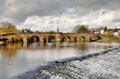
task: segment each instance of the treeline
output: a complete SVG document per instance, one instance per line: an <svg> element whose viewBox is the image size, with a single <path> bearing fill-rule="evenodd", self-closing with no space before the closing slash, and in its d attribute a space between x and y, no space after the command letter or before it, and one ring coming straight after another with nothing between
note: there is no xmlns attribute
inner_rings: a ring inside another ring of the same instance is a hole
<svg viewBox="0 0 120 79"><path fill-rule="evenodd" d="M78 33L91 33L100 32L100 30L103 30L105 32L110 32L108 33L113 32L118 32L116 31L120 30L119 28L110 28L112 29L108 28L106 27L108 26L103 26L99 27L91 28L87 25L78 25L74 28L73 32Z"/></svg>
<svg viewBox="0 0 120 79"><path fill-rule="evenodd" d="M17 33L43 33L39 31L36 31L34 32L29 29L26 29L18 30L15 25L9 22L1 22L0 25L0 34L4 34ZM74 28L74 32L77 33L89 33L90 31L89 27L86 25L78 25ZM56 31L48 31L50 32L45 32L48 33L56 33Z"/></svg>
<svg viewBox="0 0 120 79"><path fill-rule="evenodd" d="M9 22L1 22L0 25L0 34L4 34L17 33L44 33L44 32L37 31L33 31L30 29L26 29L18 30L15 25ZM108 29L107 26L103 27L90 28L88 25L77 25L73 30L74 33L91 33L92 32L93 33L100 30L100 29L104 29L104 31L111 31L111 30L115 32L116 31L120 30L120 29ZM56 31L46 31L45 33L56 33ZM58 33L63 33L61 32L60 32Z"/></svg>
<svg viewBox="0 0 120 79"><path fill-rule="evenodd" d="M90 30L88 25L77 25L74 29L73 31L76 33L88 33L92 30Z"/></svg>
<svg viewBox="0 0 120 79"><path fill-rule="evenodd" d="M19 33L21 31L19 30L18 30L14 24L7 22L3 22L1 23L0 24L0 34L4 34L13 33Z"/></svg>

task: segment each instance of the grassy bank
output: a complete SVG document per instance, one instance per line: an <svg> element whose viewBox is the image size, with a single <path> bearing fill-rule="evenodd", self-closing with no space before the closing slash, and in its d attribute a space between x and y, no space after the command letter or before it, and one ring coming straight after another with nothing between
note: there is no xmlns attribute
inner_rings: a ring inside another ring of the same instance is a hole
<svg viewBox="0 0 120 79"><path fill-rule="evenodd" d="M105 37L97 41L100 42L120 42L120 37L110 37L112 38L108 37Z"/></svg>

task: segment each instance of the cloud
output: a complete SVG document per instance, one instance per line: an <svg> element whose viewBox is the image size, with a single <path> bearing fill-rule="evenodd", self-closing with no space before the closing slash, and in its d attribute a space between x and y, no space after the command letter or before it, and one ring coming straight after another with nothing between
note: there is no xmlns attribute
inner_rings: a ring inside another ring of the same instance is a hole
<svg viewBox="0 0 120 79"><path fill-rule="evenodd" d="M18 21L22 21L29 16L37 15L42 16L51 15L57 13L60 7L57 7L61 5L61 2L58 0L51 0L53 1L47 0L34 0L30 1L26 0L6 0L5 4L4 2L4 7L3 14L6 16L13 18L13 19Z"/></svg>
<svg viewBox="0 0 120 79"><path fill-rule="evenodd" d="M0 2L2 2L3 3L1 7L2 11L2 15L3 15L10 18L14 19L14 21L23 22L28 16L39 15L40 17L43 16L58 15L65 12L68 8L71 8L77 11L77 14L82 15L83 15L90 12L91 10L95 11L101 9L117 9L119 8L119 5L120 1L118 0L108 0L110 1L106 0L51 0L53 1L49 0L29 0L31 1L25 0L1 0Z"/></svg>
<svg viewBox="0 0 120 79"><path fill-rule="evenodd" d="M14 24L13 20L9 18L3 17L5 16L0 16L0 23L3 22L9 22Z"/></svg>
<svg viewBox="0 0 120 79"><path fill-rule="evenodd" d="M118 20L118 16L119 18L120 16L119 14L120 10L114 11L105 11L103 14L103 9L102 11L101 9L102 13L101 15L101 11L99 15L98 13L96 16L93 17L92 15L92 18L88 19L90 18L85 19L83 22L83 24L93 25L94 27L94 25L97 26L106 26L111 27L115 26L118 27L120 23L117 23L113 21Z"/></svg>
<svg viewBox="0 0 120 79"><path fill-rule="evenodd" d="M117 17L120 17L119 13L120 11L120 10L114 11L109 11L104 9L92 12L89 13L84 16L80 16L76 14L71 14L76 11L72 10L74 9L69 9L65 12L67 13L64 13L58 16L59 15L55 16L57 15L45 16L41 17L37 15L31 16L29 16L21 26L24 26L24 28L28 28L34 31L38 30L43 31L56 31L57 27L59 27L60 31L65 32L69 32L73 30L76 25L81 24L90 25L90 27L101 26L105 26L109 25L107 26L112 27L113 25L117 25L116 26L120 24L120 23L113 22L115 21Z"/></svg>
<svg viewBox="0 0 120 79"><path fill-rule="evenodd" d="M30 28L33 30L37 30L39 29L40 31L57 30L55 29L59 26L61 31L70 31L78 24L86 24L91 25L91 27L106 25L119 25L119 20L120 16L119 12L120 12L119 6L120 7L119 2L120 4L120 0L82 0L28 0L0 0L0 15L7 18L11 19L18 27L19 28Z"/></svg>
<svg viewBox="0 0 120 79"><path fill-rule="evenodd" d="M56 31L58 26L60 29L60 31L64 32L71 31L72 31L72 30L75 25L76 24L75 19L67 17L69 16L67 15L68 16L63 15L59 16L52 16L40 17L36 15L35 16L31 16L27 18L23 24L20 26L24 26L25 28L29 28L34 31L38 30L43 31Z"/></svg>

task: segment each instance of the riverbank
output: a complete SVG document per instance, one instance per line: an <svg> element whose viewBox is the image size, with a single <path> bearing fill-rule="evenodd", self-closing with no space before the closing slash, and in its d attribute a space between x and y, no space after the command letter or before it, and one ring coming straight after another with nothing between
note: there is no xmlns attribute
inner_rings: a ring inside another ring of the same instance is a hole
<svg viewBox="0 0 120 79"><path fill-rule="evenodd" d="M26 72L20 75L10 79L67 79L65 78L72 79L81 79L79 78L86 79L119 79L120 77L119 72L120 74L120 71L114 70L118 68L119 68L120 62L117 61L120 61L119 57L120 55L120 49L118 48L113 48L100 52L92 54L89 54L78 57L67 58L59 60L56 60L52 62L50 62L44 65L42 65L36 68ZM104 54L106 55L103 55Z"/></svg>
<svg viewBox="0 0 120 79"><path fill-rule="evenodd" d="M112 38L108 37L104 37L101 39L96 41L99 42L116 42L120 43L120 37L110 37Z"/></svg>

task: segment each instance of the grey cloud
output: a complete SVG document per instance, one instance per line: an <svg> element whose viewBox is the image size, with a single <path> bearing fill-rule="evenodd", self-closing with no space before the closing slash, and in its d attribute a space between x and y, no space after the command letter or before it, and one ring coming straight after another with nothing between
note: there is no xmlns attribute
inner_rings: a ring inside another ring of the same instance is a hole
<svg viewBox="0 0 120 79"><path fill-rule="evenodd" d="M5 8L7 9L3 10L4 13L2 13L6 15L4 16L12 17L10 18L17 19L19 21L24 19L28 17L28 16L37 15L42 16L46 16L50 15L57 14L63 11L63 13L65 8L67 8L61 4L63 3L59 0L51 0L53 1L47 0L30 0L32 1L24 0L11 0L11 2L7 0L5 4Z"/></svg>
<svg viewBox="0 0 120 79"><path fill-rule="evenodd" d="M70 21L72 19L76 20L77 24L78 23L83 21L83 19L80 20L80 18L85 16L85 21L87 17L89 21L91 16L91 18L93 18L104 15L110 11L115 11L119 10L120 4L119 6L120 0L0 0L0 16L3 16L11 19L17 24L25 23L23 22L28 18L32 16L39 16L39 18L44 18L42 17L50 16L48 17L54 16L58 18L63 18L64 14L66 16L68 16L68 20L70 17ZM119 21L120 20L116 20L112 22ZM101 21L101 17L99 20ZM79 19L78 22L77 21L77 19ZM73 25L77 25L75 24L73 23ZM95 21L94 19L93 22Z"/></svg>
<svg viewBox="0 0 120 79"><path fill-rule="evenodd" d="M114 22L120 22L120 18L117 18L112 21Z"/></svg>
<svg viewBox="0 0 120 79"><path fill-rule="evenodd" d="M3 5L0 8L0 9L2 13L1 15L4 16L6 16L10 18L14 19L14 21L25 21L23 20L29 16L36 15L42 16L57 15L64 13L67 9L71 8L75 9L77 14L80 15L84 14L83 15L88 13L92 10L105 9L103 8L110 9L115 9L119 8L119 6L120 0L1 0L0 3Z"/></svg>

